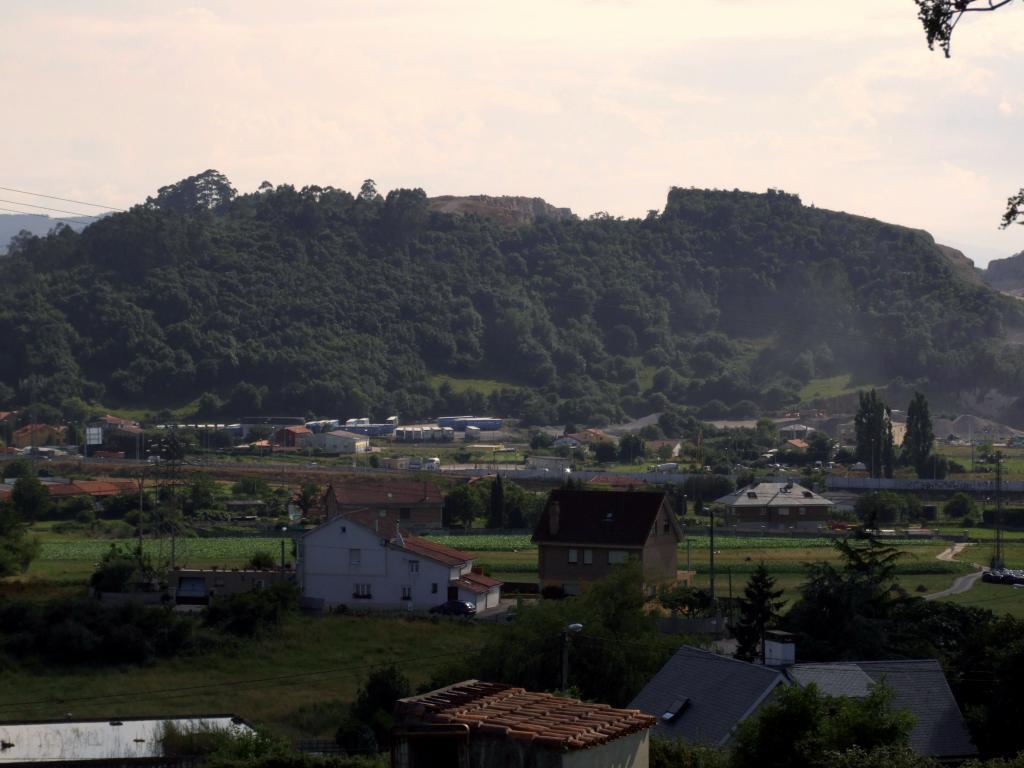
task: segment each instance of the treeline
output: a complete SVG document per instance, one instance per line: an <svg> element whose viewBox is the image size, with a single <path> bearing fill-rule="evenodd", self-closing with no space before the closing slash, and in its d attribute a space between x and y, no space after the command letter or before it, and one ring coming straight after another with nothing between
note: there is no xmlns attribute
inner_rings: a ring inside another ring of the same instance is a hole
<svg viewBox="0 0 1024 768"><path fill-rule="evenodd" d="M444 411L489 412L537 423L604 423L677 405L703 407L703 415L746 415L795 403L803 382L848 371L873 384L901 379L940 394L983 384L1008 390L1024 371L1023 355L1003 347L1004 331L1021 323L1021 310L989 289L963 281L926 233L804 206L796 196L673 188L663 211L641 219L539 220L513 229L486 218L433 213L423 190L400 189L381 196L369 181L357 195L330 187L262 186L258 193L238 195L220 173L209 171L168 187L130 211L106 217L79 234L65 227L43 238L25 235L13 241L0 286L0 407L81 399L159 408L198 399L197 417L230 419L261 412L419 417ZM490 394L430 382L434 373L504 382Z"/></svg>

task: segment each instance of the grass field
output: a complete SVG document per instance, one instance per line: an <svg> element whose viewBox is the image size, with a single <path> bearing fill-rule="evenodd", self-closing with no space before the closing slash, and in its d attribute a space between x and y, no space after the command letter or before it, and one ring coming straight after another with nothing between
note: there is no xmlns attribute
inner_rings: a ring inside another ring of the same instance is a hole
<svg viewBox="0 0 1024 768"><path fill-rule="evenodd" d="M976 446L974 450L975 460L975 469L990 470L971 473L972 465L971 458L973 449L969 446L951 446L937 441L935 450L940 454L956 461L966 468L968 475L956 475L957 479L966 477L995 481L995 465L982 463L980 453ZM1005 480L1018 480L1024 477L1024 448L1004 448L997 449L1003 454L1003 474ZM976 435L976 442L982 438Z"/></svg>
<svg viewBox="0 0 1024 768"><path fill-rule="evenodd" d="M492 379L465 378L439 374L430 376L429 381L434 388L438 388L446 382L455 392L460 393L468 391L477 391L484 395L488 395L504 387L513 386L508 382Z"/></svg>
<svg viewBox="0 0 1024 768"><path fill-rule="evenodd" d="M799 394L801 403L817 399L831 398L854 392L861 389L869 389L871 385L863 385L851 386L851 374L843 374L832 377L813 379L803 386Z"/></svg>
<svg viewBox="0 0 1024 768"><path fill-rule="evenodd" d="M351 700L371 669L394 661L416 686L428 680L442 665L477 648L495 628L493 624L430 620L337 615L321 617L292 616L279 633L265 639L241 643L236 651L213 653L158 662L147 666L68 672L47 669L4 672L0 689L0 719L63 719L68 712L75 718L185 714L201 712L239 713L255 724L269 726L289 736L333 737L343 703Z"/></svg>

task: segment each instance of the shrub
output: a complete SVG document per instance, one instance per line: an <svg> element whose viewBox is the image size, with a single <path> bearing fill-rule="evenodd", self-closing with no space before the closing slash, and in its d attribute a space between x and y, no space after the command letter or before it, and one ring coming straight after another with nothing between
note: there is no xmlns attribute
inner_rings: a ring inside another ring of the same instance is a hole
<svg viewBox="0 0 1024 768"><path fill-rule="evenodd" d="M275 560L272 554L265 551L260 551L252 554L247 563L246 568L254 570L266 570L275 568Z"/></svg>

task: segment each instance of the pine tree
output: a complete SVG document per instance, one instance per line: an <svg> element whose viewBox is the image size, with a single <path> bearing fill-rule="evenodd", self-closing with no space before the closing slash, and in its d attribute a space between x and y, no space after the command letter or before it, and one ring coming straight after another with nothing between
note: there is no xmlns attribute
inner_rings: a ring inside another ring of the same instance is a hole
<svg viewBox="0 0 1024 768"><path fill-rule="evenodd" d="M732 628L738 642L735 658L746 661L753 661L759 657L763 659L765 630L778 618L784 602L780 599L784 590L775 588L775 579L770 575L762 562L757 567L752 574L744 590L744 596L738 600L740 619Z"/></svg>

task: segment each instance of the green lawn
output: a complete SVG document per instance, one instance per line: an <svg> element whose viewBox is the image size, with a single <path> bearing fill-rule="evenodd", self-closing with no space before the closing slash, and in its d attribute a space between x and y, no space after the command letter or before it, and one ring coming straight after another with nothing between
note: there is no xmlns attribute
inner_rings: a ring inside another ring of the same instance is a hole
<svg viewBox="0 0 1024 768"><path fill-rule="evenodd" d="M1024 590L1010 585L990 584L978 580L968 592L954 595L944 599L954 603L987 609L997 614L1009 614L1019 618L1024 618Z"/></svg>
<svg viewBox="0 0 1024 768"><path fill-rule="evenodd" d="M972 448L969 446L952 446L936 441L936 451L940 454L956 461L965 467L967 475L955 475L956 479L964 479L995 480L995 465L982 463L980 453L976 446L974 450L976 471L988 469L990 471L977 471L971 475L972 462L971 464ZM1024 448L998 448L1003 457L1003 476L1005 480L1015 480L1024 479ZM974 439L979 442L983 437L976 434ZM936 435L939 440L945 437Z"/></svg>
<svg viewBox="0 0 1024 768"><path fill-rule="evenodd" d="M861 389L869 389L871 385L862 384L851 387L852 375L848 373L825 378L819 378L813 379L803 386L800 392L800 402L806 402L817 399L831 398L855 392Z"/></svg>
<svg viewBox="0 0 1024 768"><path fill-rule="evenodd" d="M255 724L268 726L285 735L333 738L342 702L350 701L372 668L395 661L416 688L446 663L477 649L496 625L440 620L331 615L320 617L293 616L278 633L263 640L245 641L235 650L178 658L145 666L65 672L49 669L5 671L0 689L0 719L63 719L69 712L74 718L163 715L209 712L234 713Z"/></svg>
<svg viewBox="0 0 1024 768"><path fill-rule="evenodd" d="M436 389L446 382L456 392L477 391L484 395L488 395L504 387L514 386L508 382L492 379L457 377L440 374L436 374L429 377L430 384Z"/></svg>

